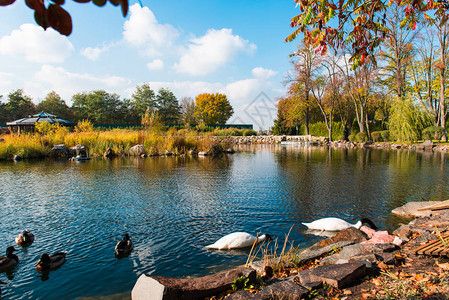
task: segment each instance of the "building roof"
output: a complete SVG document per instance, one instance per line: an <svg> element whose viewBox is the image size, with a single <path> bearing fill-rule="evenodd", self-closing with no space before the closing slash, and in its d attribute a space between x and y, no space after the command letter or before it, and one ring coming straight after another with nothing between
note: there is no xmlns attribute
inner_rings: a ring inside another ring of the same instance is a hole
<svg viewBox="0 0 449 300"><path fill-rule="evenodd" d="M76 126L73 122L62 119L59 117L42 111L42 112L30 116L25 118L6 123L9 126L34 126L36 123L41 122L48 122L52 124L58 123L65 126Z"/></svg>

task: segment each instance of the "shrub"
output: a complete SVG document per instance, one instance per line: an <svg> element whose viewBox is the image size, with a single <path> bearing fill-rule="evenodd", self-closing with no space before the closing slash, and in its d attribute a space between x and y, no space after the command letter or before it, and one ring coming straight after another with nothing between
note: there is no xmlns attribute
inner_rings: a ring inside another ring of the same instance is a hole
<svg viewBox="0 0 449 300"><path fill-rule="evenodd" d="M434 138L435 139L439 141L445 133L445 129L443 127L437 126L431 126L426 128L425 128L422 133L423 139L426 140L430 140Z"/></svg>
<svg viewBox="0 0 449 300"><path fill-rule="evenodd" d="M256 136L257 134L257 132L255 130L251 129L244 129L242 133L243 136Z"/></svg>
<svg viewBox="0 0 449 300"><path fill-rule="evenodd" d="M87 120L82 120L78 122L78 123L75 127L75 132L79 133L82 132L92 132L94 129L93 124L91 121Z"/></svg>
<svg viewBox="0 0 449 300"><path fill-rule="evenodd" d="M349 141L355 142L356 140L356 136L358 135L354 132L352 132L349 136L349 138L348 136Z"/></svg>
<svg viewBox="0 0 449 300"><path fill-rule="evenodd" d="M383 141L382 139L381 132L379 131L374 131L376 132L372 132L371 135L373 141L375 142L379 142Z"/></svg>
<svg viewBox="0 0 449 300"><path fill-rule="evenodd" d="M365 142L367 140L367 136L366 133L362 132L360 132L356 134L356 141L359 142Z"/></svg>
<svg viewBox="0 0 449 300"><path fill-rule="evenodd" d="M390 135L390 134L389 130L383 130L385 131L380 131L381 137L383 142L389 141Z"/></svg>
<svg viewBox="0 0 449 300"><path fill-rule="evenodd" d="M345 136L344 135L340 135L339 137L338 135L338 140L340 141L344 141L345 140Z"/></svg>

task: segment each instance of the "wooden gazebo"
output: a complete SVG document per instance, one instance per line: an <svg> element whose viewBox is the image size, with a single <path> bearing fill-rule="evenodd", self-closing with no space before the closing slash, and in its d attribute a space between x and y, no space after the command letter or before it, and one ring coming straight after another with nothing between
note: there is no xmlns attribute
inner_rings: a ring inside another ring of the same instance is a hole
<svg viewBox="0 0 449 300"><path fill-rule="evenodd" d="M50 124L54 124L58 123L63 126L74 127L76 124L70 121L64 120L59 117L42 111L42 112L21 119L6 123L10 130L10 132L18 132L19 134L23 132L35 132L35 125L39 122L49 122Z"/></svg>

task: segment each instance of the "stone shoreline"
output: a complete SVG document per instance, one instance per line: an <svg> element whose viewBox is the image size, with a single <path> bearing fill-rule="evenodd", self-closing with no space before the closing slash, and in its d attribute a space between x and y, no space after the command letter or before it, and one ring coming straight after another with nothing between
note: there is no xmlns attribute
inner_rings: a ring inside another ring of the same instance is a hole
<svg viewBox="0 0 449 300"><path fill-rule="evenodd" d="M330 238L325 239L315 244L299 254L294 268L290 268L283 276L273 276L271 267L278 263L277 259L253 262L248 266L220 272L215 274L199 278L186 278L182 279L148 275L144 274L140 276L132 291L132 300L147 299L265 299L305 299L326 288L343 293L346 299L359 299L365 290L359 287L365 287L381 294L383 291L370 282L383 271L387 272L410 265L407 260L415 261L429 259L425 257L418 257L413 253L413 249L424 243L438 238L438 234L442 234L449 229L449 209L432 212L428 211L424 216L419 217L395 230L392 236L384 231L375 231L363 226L361 230L351 227ZM230 291L233 280L242 276L248 279L248 284L255 284L263 282L259 290L239 290L235 292ZM434 230L439 225L439 231Z"/></svg>

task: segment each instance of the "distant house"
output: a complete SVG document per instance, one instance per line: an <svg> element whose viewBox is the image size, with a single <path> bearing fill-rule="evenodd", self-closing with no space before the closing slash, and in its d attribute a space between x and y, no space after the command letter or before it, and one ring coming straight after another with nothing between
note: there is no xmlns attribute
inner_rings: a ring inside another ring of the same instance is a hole
<svg viewBox="0 0 449 300"><path fill-rule="evenodd" d="M9 128L11 133L16 132L19 134L25 132L35 132L35 125L39 122L48 122L52 124L58 123L63 126L74 127L76 124L70 121L64 120L57 116L45 112L42 112L14 121L6 123Z"/></svg>

